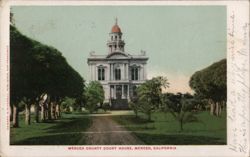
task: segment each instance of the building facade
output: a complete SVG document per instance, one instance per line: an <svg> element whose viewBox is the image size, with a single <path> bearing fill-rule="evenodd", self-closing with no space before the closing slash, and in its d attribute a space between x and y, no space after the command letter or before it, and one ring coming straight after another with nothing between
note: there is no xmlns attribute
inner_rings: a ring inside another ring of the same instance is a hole
<svg viewBox="0 0 250 157"><path fill-rule="evenodd" d="M147 71L146 66L148 58L147 59L145 51L141 51L139 55L131 55L125 51L125 43L122 37L122 32L116 21L115 24L112 28L109 34L109 39L107 43L108 52L107 55L96 55L95 52L91 52L88 61L89 71L90 77L90 81L99 81L102 85L105 92L105 102L109 102L113 109L128 109L128 103L135 94L136 87L144 82L147 78Z"/></svg>

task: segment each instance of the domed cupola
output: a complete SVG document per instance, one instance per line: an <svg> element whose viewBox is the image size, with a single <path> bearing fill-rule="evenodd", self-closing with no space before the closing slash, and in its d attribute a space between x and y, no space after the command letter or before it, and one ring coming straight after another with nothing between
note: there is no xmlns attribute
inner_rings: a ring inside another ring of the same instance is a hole
<svg viewBox="0 0 250 157"><path fill-rule="evenodd" d="M111 33L122 33L120 28L117 23L116 21L116 23L112 28Z"/></svg>
<svg viewBox="0 0 250 157"><path fill-rule="evenodd" d="M124 46L125 44L123 40L122 39L122 33L120 27L119 27L117 18L116 17L115 23L112 28L110 34L109 32L110 39L107 44L109 51L109 53L118 52L124 52Z"/></svg>

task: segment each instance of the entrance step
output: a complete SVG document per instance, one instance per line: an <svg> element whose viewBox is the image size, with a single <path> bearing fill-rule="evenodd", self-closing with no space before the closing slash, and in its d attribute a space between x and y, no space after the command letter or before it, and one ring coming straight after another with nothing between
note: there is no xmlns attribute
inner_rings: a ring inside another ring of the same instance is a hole
<svg viewBox="0 0 250 157"><path fill-rule="evenodd" d="M111 109L114 110L122 110L129 109L128 102L128 100L126 99L111 99Z"/></svg>

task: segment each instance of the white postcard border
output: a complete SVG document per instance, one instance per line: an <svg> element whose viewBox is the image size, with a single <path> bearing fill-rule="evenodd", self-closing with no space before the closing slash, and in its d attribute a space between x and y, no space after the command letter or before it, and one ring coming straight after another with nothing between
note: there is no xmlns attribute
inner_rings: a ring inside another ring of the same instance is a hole
<svg viewBox="0 0 250 157"><path fill-rule="evenodd" d="M236 157L249 156L249 2L247 1L49 1L2 1L1 8L1 23L0 27L1 31L0 68L1 68L0 73L0 86L1 122L0 120L1 128L0 155L4 156L19 157L24 157L31 156L35 157L46 156L60 156L64 157L71 156L114 156L118 157L125 156L188 156L196 157L201 156L219 156ZM10 125L8 116L9 110L8 104L9 102L9 21L9 13L11 5L188 5L223 5L227 6L227 53L228 83L227 122L227 145L223 146L222 145L184 146L176 145L176 150L165 150L149 151L145 150L137 151L112 151L100 150L96 151L82 150L68 150L69 146L9 146L9 127Z"/></svg>

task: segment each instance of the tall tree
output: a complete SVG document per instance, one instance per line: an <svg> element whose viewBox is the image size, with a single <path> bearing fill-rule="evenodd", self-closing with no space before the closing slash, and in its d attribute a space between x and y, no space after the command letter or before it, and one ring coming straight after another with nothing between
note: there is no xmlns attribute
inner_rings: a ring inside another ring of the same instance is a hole
<svg viewBox="0 0 250 157"><path fill-rule="evenodd" d="M90 111L88 112L92 113L97 109L97 105L100 104L102 104L104 100L104 91L102 85L101 86L100 82L96 81L93 81L89 83L86 89L85 96L86 100L86 104L85 107Z"/></svg>
<svg viewBox="0 0 250 157"><path fill-rule="evenodd" d="M15 27L11 25L10 28L10 77L11 87L10 91L11 97L11 102L13 109L13 126L18 128L18 104L25 96L26 108L26 123L30 125L30 108L31 104L35 104L36 114L36 121L40 120L39 119L39 107L41 107L43 111L48 114L40 114L43 115L47 115L47 118L55 118L59 116L55 116L56 110L60 110L59 103L66 96L70 97L75 98L82 96L83 91L84 87L84 81L80 75L68 64L66 60L58 50L52 47L42 44L27 37L21 34ZM48 95L46 101L43 101L42 98L44 94Z"/></svg>
<svg viewBox="0 0 250 157"><path fill-rule="evenodd" d="M196 94L204 98L204 99L208 99L210 103L210 110L212 115L217 115L218 117L221 113L221 108L223 103L224 105L226 101L227 85L227 72L226 59L224 59L220 61L215 63L208 67L200 71L195 72L192 76L189 82L190 87L196 92Z"/></svg>
<svg viewBox="0 0 250 157"><path fill-rule="evenodd" d="M180 131L183 131L184 124L191 122L197 122L199 121L197 117L195 115L195 107L197 104L197 103L193 97L193 96L188 93L184 94L180 93L175 94L171 93L165 93L163 96L163 101L165 106L165 110L166 112L170 112L175 119L176 120L179 122L180 127Z"/></svg>
<svg viewBox="0 0 250 157"><path fill-rule="evenodd" d="M139 100L138 106L139 104L140 108L139 110L144 113L148 116L148 120L151 121L151 114L155 109L160 108L160 107L162 104L162 88L170 87L169 86L169 84L167 78L160 76L156 77L155 77L150 80L148 80L137 88L138 102Z"/></svg>

